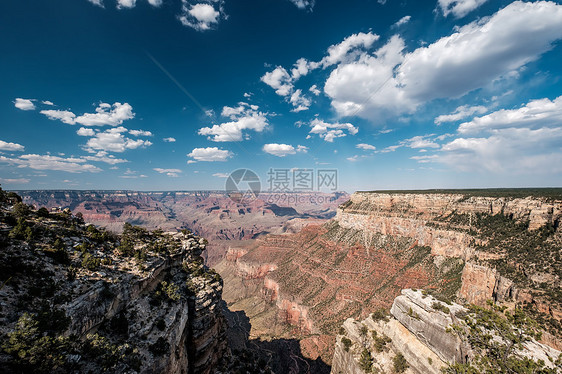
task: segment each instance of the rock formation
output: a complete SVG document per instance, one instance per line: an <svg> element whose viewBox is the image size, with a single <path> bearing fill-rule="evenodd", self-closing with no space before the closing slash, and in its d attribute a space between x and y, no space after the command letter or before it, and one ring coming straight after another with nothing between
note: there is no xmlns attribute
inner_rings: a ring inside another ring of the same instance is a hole
<svg viewBox="0 0 562 374"><path fill-rule="evenodd" d="M332 365L332 374L360 374L368 372L441 373L443 368L456 363L467 365L476 360L479 347L472 347L470 343L455 331L455 326L459 329L467 329L466 320L472 316L471 310L455 303L447 303L439 300L421 290L405 289L395 300L390 311L390 317L380 313L374 313L363 321L357 321L351 318L346 320L337 336L335 353ZM511 354L518 359L529 359L537 362L541 360L545 367L554 371L562 369L561 352L540 343L529 337L518 348L514 348ZM501 334L496 330L486 330L501 344Z"/></svg>
<svg viewBox="0 0 562 374"><path fill-rule="evenodd" d="M187 373L212 373L226 353L225 328L220 306L223 285L220 276L204 266L200 255L205 248L205 241L189 233L175 233L149 232L139 227L127 226L122 236L117 237L91 226L84 226L80 219L67 212L53 214L45 211L32 212L22 203L11 204L0 189L0 245L1 301L0 332L3 341L0 362L4 372L42 372Z"/></svg>

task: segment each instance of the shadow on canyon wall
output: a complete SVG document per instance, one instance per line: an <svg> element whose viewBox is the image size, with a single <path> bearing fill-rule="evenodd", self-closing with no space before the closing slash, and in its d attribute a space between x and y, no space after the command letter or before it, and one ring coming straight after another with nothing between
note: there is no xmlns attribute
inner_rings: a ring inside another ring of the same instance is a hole
<svg viewBox="0 0 562 374"><path fill-rule="evenodd" d="M258 339L250 339L251 322L244 311L230 311L227 306L226 302L222 301L222 310L228 325L227 332L228 341L234 355L236 356L246 350L250 351L273 370L276 374L291 373L324 374L329 374L331 369L320 357L314 360L303 356L298 339L274 339L269 341Z"/></svg>

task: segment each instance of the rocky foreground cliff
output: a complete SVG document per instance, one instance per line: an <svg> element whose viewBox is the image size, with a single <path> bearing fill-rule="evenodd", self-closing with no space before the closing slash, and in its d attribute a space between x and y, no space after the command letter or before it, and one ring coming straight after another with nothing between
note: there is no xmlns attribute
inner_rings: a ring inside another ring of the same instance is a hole
<svg viewBox="0 0 562 374"><path fill-rule="evenodd" d="M439 300L423 290L405 289L395 300L388 316L384 310L377 311L364 320L360 321L349 318L342 326L337 337L335 353L331 373L336 374L394 373L420 374L459 373L562 373L562 353L535 340L540 336L540 327L520 309L508 310L493 304L483 307L472 305L465 307L456 303Z"/></svg>
<svg viewBox="0 0 562 374"><path fill-rule="evenodd" d="M66 373L70 372L155 373L211 373L219 367L219 361L227 355L224 320L219 307L223 285L220 276L204 266L201 256L206 241L186 231L179 233L150 232L139 227L126 225L122 236L117 236L93 226L85 226L80 215L74 216L69 210L53 214L44 209L33 211L14 194L7 194L0 189L0 331L1 339L0 367L6 373L35 372Z"/></svg>
<svg viewBox="0 0 562 374"><path fill-rule="evenodd" d="M539 340L555 349L561 349L562 273L562 233L560 229L562 201L549 197L482 196L486 191L478 193L354 193L350 200L339 207L335 218L321 225L309 225L296 234L268 235L247 246L232 246L225 261L216 267L225 279L225 299L233 310L243 310L249 317L252 324L251 336L269 339L275 336L298 337L303 355L312 359L320 358L331 365L334 351L334 339L345 318L363 319L380 307L389 310L403 288L423 288L447 301L457 300L462 304L486 305L487 300L513 307L517 305L536 318L543 332Z"/></svg>

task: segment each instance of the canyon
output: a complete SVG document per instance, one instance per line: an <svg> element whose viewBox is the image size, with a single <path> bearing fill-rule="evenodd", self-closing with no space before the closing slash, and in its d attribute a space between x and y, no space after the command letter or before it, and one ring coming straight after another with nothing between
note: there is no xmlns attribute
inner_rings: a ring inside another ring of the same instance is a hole
<svg viewBox="0 0 562 374"><path fill-rule="evenodd" d="M424 309L430 316L421 327L411 328L396 311L395 304L402 301L424 306L414 290L424 289L424 296L457 303L459 309L472 305L486 306L489 300L510 310L520 308L535 318L544 332L535 340L543 351L562 349L561 235L562 200L559 191L516 191L469 190L465 191L358 192L353 194L325 194L322 204L292 204L275 197L261 198L247 205L236 203L220 192L145 192L23 191L24 201L36 205L70 207L87 221L119 231L125 221L148 227L175 230L188 229L208 239L205 260L223 277L223 311L229 327L226 331L229 346L263 357L278 372L286 372L347 373L358 372L361 350L350 353L342 348L342 328L357 347L369 346L353 327L363 322L372 330L390 337L393 354L401 353L413 372L433 372L454 361L443 352L458 346L439 331L435 339L445 339L441 347L429 346L416 333L434 319L439 320L434 310ZM388 324L378 326L380 321L367 322L374 311L392 311ZM404 351L405 344L422 344L423 360ZM390 356L377 356L373 351L371 356L385 371L392 365ZM430 356L434 365L427 365Z"/></svg>

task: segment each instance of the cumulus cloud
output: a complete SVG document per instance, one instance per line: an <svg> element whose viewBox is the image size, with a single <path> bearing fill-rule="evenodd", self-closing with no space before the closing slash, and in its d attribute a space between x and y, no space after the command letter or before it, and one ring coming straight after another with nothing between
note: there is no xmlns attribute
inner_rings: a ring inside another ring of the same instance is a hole
<svg viewBox="0 0 562 374"><path fill-rule="evenodd" d="M124 137L123 133L127 132L127 128L121 127L112 128L105 131L96 133L94 137L89 139L86 145L86 149L91 151L98 150L114 152L123 152L128 149L135 149L141 147L146 147L153 144L149 141L140 139L136 140Z"/></svg>
<svg viewBox="0 0 562 374"><path fill-rule="evenodd" d="M361 143L356 145L356 148L366 150L376 150L376 147L372 145L364 143Z"/></svg>
<svg viewBox="0 0 562 374"><path fill-rule="evenodd" d="M22 110L27 111L36 109L35 105L31 99L16 98L14 102L14 106L19 109Z"/></svg>
<svg viewBox="0 0 562 374"><path fill-rule="evenodd" d="M407 147L415 149L426 148L438 148L441 146L428 138L435 135L423 135L421 136L415 136L409 139L407 139L401 142L401 144Z"/></svg>
<svg viewBox="0 0 562 374"><path fill-rule="evenodd" d="M108 164L113 165L121 163L125 163L129 162L128 160L124 159L119 159L112 155L110 155L105 151L100 151L93 155L85 156L81 156L80 158L88 161L101 162L103 162Z"/></svg>
<svg viewBox="0 0 562 374"><path fill-rule="evenodd" d="M103 8L104 7L103 2L103 0L87 0L91 3L95 5Z"/></svg>
<svg viewBox="0 0 562 374"><path fill-rule="evenodd" d="M291 2L298 8L303 10L307 10L311 11L313 9L315 2L315 0L288 0Z"/></svg>
<svg viewBox="0 0 562 374"><path fill-rule="evenodd" d="M293 105L294 109L291 111L296 112L297 112L305 110L308 110L311 104L311 100L307 97L302 95L302 91L301 89L297 89L291 96L289 100L292 105Z"/></svg>
<svg viewBox="0 0 562 374"><path fill-rule="evenodd" d="M319 96L321 92L318 88L317 85L312 85L309 89L309 91L313 93L315 96Z"/></svg>
<svg viewBox="0 0 562 374"><path fill-rule="evenodd" d="M44 100L46 101L42 101L42 104L50 106L54 106L54 103L48 100Z"/></svg>
<svg viewBox="0 0 562 374"><path fill-rule="evenodd" d="M135 7L136 3L136 0L117 0L117 8L120 9L127 8L129 9Z"/></svg>
<svg viewBox="0 0 562 374"><path fill-rule="evenodd" d="M86 128L82 127L76 131L79 136L88 136L90 137L95 135L95 131L93 129L89 128Z"/></svg>
<svg viewBox="0 0 562 374"><path fill-rule="evenodd" d="M126 120L134 118L135 114L133 111L132 106L127 103L122 104L117 102L112 105L107 103L100 103L94 113L85 113L79 116L70 111L62 110L43 110L39 112L52 120L59 120L64 123L72 125L76 124L80 124L84 126L105 126L103 125L117 126L122 124Z"/></svg>
<svg viewBox="0 0 562 374"><path fill-rule="evenodd" d="M392 27L399 27L403 25L408 23L411 19L411 16L408 15L403 17L395 23Z"/></svg>
<svg viewBox="0 0 562 374"><path fill-rule="evenodd" d="M299 144L296 149L293 145L283 144L271 143L263 145L263 151L270 154L280 157L284 157L287 155L294 154L298 152L307 153L308 148Z"/></svg>
<svg viewBox="0 0 562 374"><path fill-rule="evenodd" d="M129 130L129 133L134 136L153 136L153 135L150 131L140 130Z"/></svg>
<svg viewBox="0 0 562 374"><path fill-rule="evenodd" d="M198 31L204 31L212 29L218 25L219 21L226 18L223 7L225 1L221 0L207 0L194 2L187 0L182 0L182 11L179 17L180 22L184 25L192 28Z"/></svg>
<svg viewBox="0 0 562 374"><path fill-rule="evenodd" d="M438 0L438 5L441 9L446 18L450 13L456 18L461 18L465 16L470 12L474 10L486 2L488 0Z"/></svg>
<svg viewBox="0 0 562 374"><path fill-rule="evenodd" d="M350 123L330 123L323 121L319 119L313 119L310 124L311 129L309 133L319 135L323 139L328 142L333 142L335 138L347 136L345 135L349 134L354 135L358 133L358 129Z"/></svg>
<svg viewBox="0 0 562 374"><path fill-rule="evenodd" d="M99 172L101 169L93 165L86 163L86 159L73 157L67 158L49 155L27 154L15 158L11 158L0 156L0 162L15 165L21 168L30 168L36 170L48 170L63 171L71 173L94 172Z"/></svg>
<svg viewBox="0 0 562 374"><path fill-rule="evenodd" d="M435 118L434 122L438 125L445 122L452 122L457 121L476 114L483 114L488 111L488 108L484 106L474 106L464 105L456 108L454 112L450 114L446 115L441 115Z"/></svg>
<svg viewBox="0 0 562 374"><path fill-rule="evenodd" d="M17 151L22 151L24 150L24 146L16 143L8 142L7 142L0 140L0 150L3 151L10 151L8 152Z"/></svg>
<svg viewBox="0 0 562 374"><path fill-rule="evenodd" d="M443 152L436 161L447 164L459 170L466 171L487 171L495 173L523 174L558 173L562 172L562 153L560 149L562 142L562 127L552 128L544 127L539 129L521 128L499 129L490 136L466 138L458 138L443 146Z"/></svg>
<svg viewBox="0 0 562 374"><path fill-rule="evenodd" d="M370 119L376 119L386 112L393 115L412 112L420 105L437 98L455 98L460 97L497 79L508 76L553 47L552 43L562 38L562 5L543 1L531 3L515 1L491 16L468 24L457 29L453 34L446 36L427 46L419 48L410 53L403 54L404 42L399 36L393 36L388 43L373 54L361 54L354 62L340 63L330 75L325 85L325 92L332 100L332 105L340 115L358 115Z"/></svg>
<svg viewBox="0 0 562 374"><path fill-rule="evenodd" d="M168 138L164 138L163 141L166 142L173 143L171 142L176 142L176 139L172 137L166 137Z"/></svg>
<svg viewBox="0 0 562 374"><path fill-rule="evenodd" d="M46 116L51 120L59 120L64 123L72 125L76 124L75 120L76 116L73 112L62 110L43 110L39 112L45 115Z"/></svg>
<svg viewBox="0 0 562 374"><path fill-rule="evenodd" d="M267 113L261 112L258 106L241 102L237 107L231 107L225 106L222 111L221 116L231 119L230 121L208 127L199 128L198 134L207 136L209 140L216 142L241 141L245 132L249 130L261 132L268 126ZM246 138L249 136L246 133Z"/></svg>
<svg viewBox="0 0 562 374"><path fill-rule="evenodd" d="M209 147L205 148L197 148L193 149L191 153L186 155L194 160L189 160L188 163L196 161L215 162L222 162L226 161L233 156L232 152L225 150L220 149L216 147Z"/></svg>
<svg viewBox="0 0 562 374"><path fill-rule="evenodd" d="M265 74L261 79L264 83L275 89L277 94L281 96L285 96L289 95L292 91L294 87L292 81L293 80L285 68L277 66L274 70Z"/></svg>
<svg viewBox="0 0 562 374"><path fill-rule="evenodd" d="M486 130L490 131L504 128L521 127L525 126L531 128L554 125L562 126L562 96L560 96L552 101L546 98L531 101L517 109L512 109L508 110L504 109L494 112L482 117L476 117L471 121L460 124L458 131L464 134L475 133Z"/></svg>
<svg viewBox="0 0 562 374"><path fill-rule="evenodd" d="M372 44L379 39L379 35L370 32L366 33L361 32L347 37L340 43L333 45L328 48L328 55L323 58L320 62L321 67L327 67L338 63L351 61L360 54L362 50L371 48Z"/></svg>
<svg viewBox="0 0 562 374"><path fill-rule="evenodd" d="M178 169L168 169L158 168L154 168L155 171L161 174L166 174L167 176L174 177L178 177L181 172L182 174L182 170Z"/></svg>

